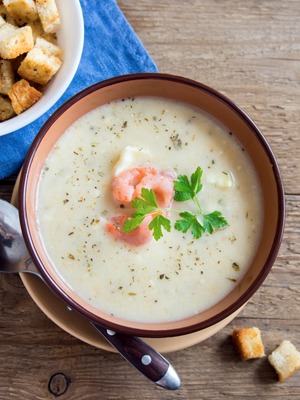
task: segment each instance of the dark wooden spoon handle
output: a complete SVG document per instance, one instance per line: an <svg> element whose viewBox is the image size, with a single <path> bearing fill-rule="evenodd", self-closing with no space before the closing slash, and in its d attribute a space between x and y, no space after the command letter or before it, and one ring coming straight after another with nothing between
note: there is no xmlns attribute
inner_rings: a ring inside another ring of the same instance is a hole
<svg viewBox="0 0 300 400"><path fill-rule="evenodd" d="M103 328L93 323L92 324L105 338L123 357L143 375L158 385L170 390L177 390L180 386L180 379L172 365L161 355L150 346L138 337L123 335L107 329Z"/></svg>

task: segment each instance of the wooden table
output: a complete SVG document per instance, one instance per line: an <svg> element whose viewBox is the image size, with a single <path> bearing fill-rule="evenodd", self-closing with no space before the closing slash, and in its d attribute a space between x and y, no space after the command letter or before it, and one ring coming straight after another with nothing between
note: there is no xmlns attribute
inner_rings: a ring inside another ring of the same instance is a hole
<svg viewBox="0 0 300 400"><path fill-rule="evenodd" d="M31 299L18 276L0 275L0 399L55 399L48 388L52 376L61 373L52 380L51 390L58 395L68 386L59 399L96 399L250 399L300 399L300 370L282 383L278 383L276 373L265 358L241 362L238 358L229 335L235 327L260 327L267 356L285 339L290 339L300 351L300 211L300 133L300 0L138 0L119 0L118 4L159 68L160 72L180 75L197 80L218 90L240 105L260 127L272 147L281 169L285 186L287 210L284 239L274 267L264 283L236 319L213 337L188 349L168 354L168 358L181 376L182 386L177 392L168 392L147 381L119 356L90 346L64 332L47 318ZM9 201L17 175L0 181L0 197Z"/></svg>

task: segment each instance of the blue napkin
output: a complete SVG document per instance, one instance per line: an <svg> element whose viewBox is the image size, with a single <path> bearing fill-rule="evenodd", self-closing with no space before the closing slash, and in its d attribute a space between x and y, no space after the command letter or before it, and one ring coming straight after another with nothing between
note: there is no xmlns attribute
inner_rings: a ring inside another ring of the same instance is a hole
<svg viewBox="0 0 300 400"><path fill-rule="evenodd" d="M157 72L157 68L144 47L114 0L80 0L83 13L85 30L84 46L80 65L68 89L56 104L45 114L29 125L19 130L0 137L0 179L19 171L24 161L29 148L34 138L44 123L53 112L69 98L90 85L109 78L130 73L147 72Z"/></svg>

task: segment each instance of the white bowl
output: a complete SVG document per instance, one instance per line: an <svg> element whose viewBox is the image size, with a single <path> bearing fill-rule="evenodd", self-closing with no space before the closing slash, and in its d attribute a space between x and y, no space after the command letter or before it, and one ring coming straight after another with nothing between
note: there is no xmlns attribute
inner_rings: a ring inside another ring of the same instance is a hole
<svg viewBox="0 0 300 400"><path fill-rule="evenodd" d="M82 12L79 0L56 0L57 7L61 18L61 26L57 31L58 44L63 50L63 64L59 71L51 80L43 94L42 98L31 107L22 113L6 121L0 123L0 136L17 130L24 127L37 119L52 107L56 103L66 90L70 84L77 70L81 57L84 39L84 25Z"/></svg>

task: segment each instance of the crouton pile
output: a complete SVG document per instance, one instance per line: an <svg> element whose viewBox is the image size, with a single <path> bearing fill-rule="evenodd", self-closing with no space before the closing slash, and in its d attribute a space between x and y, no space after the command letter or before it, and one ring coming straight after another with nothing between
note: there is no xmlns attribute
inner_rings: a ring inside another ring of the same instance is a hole
<svg viewBox="0 0 300 400"><path fill-rule="evenodd" d="M51 78L55 75L62 65L62 50L56 43L56 31L61 24L55 0L0 0L0 122L19 114L29 108L41 97L44 90Z"/></svg>

